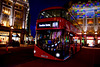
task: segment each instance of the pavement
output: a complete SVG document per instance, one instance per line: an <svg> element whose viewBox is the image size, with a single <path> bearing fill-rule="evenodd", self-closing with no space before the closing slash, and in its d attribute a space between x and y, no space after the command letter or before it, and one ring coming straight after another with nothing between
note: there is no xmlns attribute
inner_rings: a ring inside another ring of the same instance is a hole
<svg viewBox="0 0 100 67"><path fill-rule="evenodd" d="M11 67L12 65L16 65L22 63L27 62L31 60L32 60L33 56L33 48L34 50L33 45L29 45L25 46L27 45L23 46L25 45L18 47L14 47L8 46L8 50L7 52L6 47L2 47L2 49L0 46L0 67Z"/></svg>
<svg viewBox="0 0 100 67"><path fill-rule="evenodd" d="M17 52L24 49L33 49L33 45L29 45L28 43L28 45L24 44L20 44L20 46L18 47L14 47L10 46L6 47L0 47L0 55L9 54L10 53Z"/></svg>

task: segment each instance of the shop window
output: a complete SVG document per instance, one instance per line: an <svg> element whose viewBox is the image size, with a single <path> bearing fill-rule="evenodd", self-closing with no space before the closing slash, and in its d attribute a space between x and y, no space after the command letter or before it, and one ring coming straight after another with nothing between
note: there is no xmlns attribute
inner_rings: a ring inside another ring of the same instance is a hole
<svg viewBox="0 0 100 67"><path fill-rule="evenodd" d="M98 44L100 44L100 40L98 40Z"/></svg>
<svg viewBox="0 0 100 67"><path fill-rule="evenodd" d="M17 41L20 43L20 37L21 33L12 33L12 40Z"/></svg>
<svg viewBox="0 0 100 67"><path fill-rule="evenodd" d="M0 44L5 44L9 42L9 32L1 31L0 32Z"/></svg>

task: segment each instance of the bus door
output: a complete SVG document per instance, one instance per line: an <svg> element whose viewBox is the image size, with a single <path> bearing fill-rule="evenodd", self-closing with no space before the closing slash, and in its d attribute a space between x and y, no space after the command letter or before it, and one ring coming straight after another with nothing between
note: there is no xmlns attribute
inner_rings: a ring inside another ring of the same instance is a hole
<svg viewBox="0 0 100 67"><path fill-rule="evenodd" d="M80 43L79 37L75 36L74 38L73 36L74 44L75 45L73 49L75 50L75 54L77 52L78 48L78 43Z"/></svg>
<svg viewBox="0 0 100 67"><path fill-rule="evenodd" d="M61 50L62 54L64 57L65 58L69 56L69 39L68 32L66 32L62 31L62 33L60 37L61 44L60 42L59 46Z"/></svg>
<svg viewBox="0 0 100 67"><path fill-rule="evenodd" d="M81 48L81 39L79 35L77 38L77 53Z"/></svg>
<svg viewBox="0 0 100 67"><path fill-rule="evenodd" d="M69 56L69 46L70 48L69 40L69 36L67 34L65 37L64 35L65 41L65 47L64 45L65 49L64 47L65 52L65 56Z"/></svg>

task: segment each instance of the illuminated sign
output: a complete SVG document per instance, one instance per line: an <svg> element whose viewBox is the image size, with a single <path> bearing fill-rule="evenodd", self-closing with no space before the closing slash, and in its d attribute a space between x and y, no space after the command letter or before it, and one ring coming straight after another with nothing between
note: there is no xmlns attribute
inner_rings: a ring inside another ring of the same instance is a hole
<svg viewBox="0 0 100 67"><path fill-rule="evenodd" d="M57 28L58 26L58 22L53 22L55 21L51 22L53 21L49 22L47 22L39 23L38 26L40 28L51 28L49 27Z"/></svg>
<svg viewBox="0 0 100 67"><path fill-rule="evenodd" d="M100 39L100 37L97 38Z"/></svg>
<svg viewBox="0 0 100 67"><path fill-rule="evenodd" d="M39 27L51 27L51 24L39 24Z"/></svg>
<svg viewBox="0 0 100 67"><path fill-rule="evenodd" d="M87 37L87 39L94 39L94 37Z"/></svg>
<svg viewBox="0 0 100 67"><path fill-rule="evenodd" d="M5 35L9 36L9 32L0 31L0 35Z"/></svg>
<svg viewBox="0 0 100 67"><path fill-rule="evenodd" d="M58 22L53 22L52 27L58 27Z"/></svg>
<svg viewBox="0 0 100 67"><path fill-rule="evenodd" d="M80 37L73 37L73 39L78 39Z"/></svg>

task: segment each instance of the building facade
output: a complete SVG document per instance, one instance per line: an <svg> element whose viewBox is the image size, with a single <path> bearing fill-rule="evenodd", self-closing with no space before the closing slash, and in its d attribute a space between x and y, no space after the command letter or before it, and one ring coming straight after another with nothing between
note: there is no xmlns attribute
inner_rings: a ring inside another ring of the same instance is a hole
<svg viewBox="0 0 100 67"><path fill-rule="evenodd" d="M83 36L82 40L83 38L83 43L88 44L90 45L88 46L93 46L97 44L100 44L100 2L98 1L91 1L91 0L87 2L81 2L81 1L77 3L72 4L71 8L68 9L68 11L72 13L73 17L75 17L75 19L76 19L78 23L81 27L83 29L81 35ZM73 23L76 27L77 25L78 24L74 24L74 20Z"/></svg>
<svg viewBox="0 0 100 67"><path fill-rule="evenodd" d="M12 40L17 41L21 44L23 44L25 40L26 37L25 36L27 35L26 28L27 30L28 17L27 19L29 12L29 4L28 0L0 0L0 46L4 46L8 43L10 45L12 41Z"/></svg>

